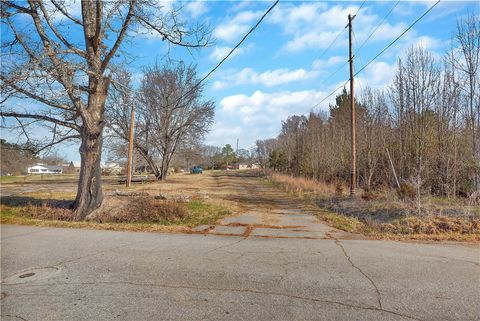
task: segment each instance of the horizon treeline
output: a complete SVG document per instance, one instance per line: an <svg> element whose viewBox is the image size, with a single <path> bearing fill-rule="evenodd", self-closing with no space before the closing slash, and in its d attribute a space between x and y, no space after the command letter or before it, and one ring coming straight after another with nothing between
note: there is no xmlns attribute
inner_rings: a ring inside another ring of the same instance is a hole
<svg viewBox="0 0 480 321"><path fill-rule="evenodd" d="M366 86L355 98L356 109L357 179L358 185L366 190L398 186L395 174L400 184L410 184L420 193L442 196L466 196L480 188L480 110L480 72L478 68L480 56L480 24L478 16L471 16L458 22L451 49L440 59L422 47L410 47L403 58L398 60L395 76L392 83L382 89L372 89ZM257 151L260 163L264 166L289 174L310 177L323 182L348 182L350 175L351 144L350 129L350 93L343 89L327 112L322 111L312 112L308 115L294 115L282 122L282 129L277 138L257 142Z"/></svg>

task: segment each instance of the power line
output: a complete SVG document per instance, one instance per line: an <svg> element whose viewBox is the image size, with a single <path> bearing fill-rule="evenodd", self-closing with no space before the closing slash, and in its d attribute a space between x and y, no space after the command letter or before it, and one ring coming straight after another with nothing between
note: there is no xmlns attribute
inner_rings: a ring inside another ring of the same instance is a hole
<svg viewBox="0 0 480 321"><path fill-rule="evenodd" d="M186 94L182 95L181 99L189 95L193 91L200 86L201 83L203 82L214 72L232 55L235 50L237 50L246 39L260 24L268 14L272 11L274 7L278 4L279 0L276 0L269 8L261 17L257 22L242 38L228 53L219 63L215 66L201 79L192 87L190 89ZM126 87L119 83L114 83L114 86L122 86L124 91L129 91L131 94L136 92Z"/></svg>
<svg viewBox="0 0 480 321"><path fill-rule="evenodd" d="M355 32L352 30L353 37L355 44L355 45L359 45L358 44ZM364 64L362 57L362 55L357 51L358 52L358 56L359 60L362 65ZM365 78L365 81L368 88L369 86L368 78Z"/></svg>
<svg viewBox="0 0 480 321"><path fill-rule="evenodd" d="M323 80L325 82L332 78L335 75L340 71L347 65L349 61L348 60L345 62L337 69ZM357 10L353 17L355 17L366 2L366 0L364 0L361 5ZM349 26L347 25L342 31L346 29ZM401 0L397 0L399 1Z"/></svg>
<svg viewBox="0 0 480 321"><path fill-rule="evenodd" d="M383 49L372 59L358 71L355 74L355 76L361 72L369 65L387 50L407 32L419 21L431 11L441 0L439 0L434 4L418 18L406 29L395 39L388 45Z"/></svg>
<svg viewBox="0 0 480 321"><path fill-rule="evenodd" d="M388 49L404 35L416 24L434 8L441 0L439 0L434 4L418 18L406 29L388 45L383 49L372 59L353 75L356 76ZM325 97L313 106L313 108L315 108L331 96L339 89L343 87L350 82L349 81L348 79L344 84L341 85L336 88Z"/></svg>
<svg viewBox="0 0 480 321"><path fill-rule="evenodd" d="M343 87L349 83L349 80L346 81L346 82L337 87L331 92L321 100L315 104L312 108L312 109L317 107L326 100L330 97L335 93L337 92L337 90Z"/></svg>
<svg viewBox="0 0 480 321"><path fill-rule="evenodd" d="M364 0L353 16L354 17L355 17L364 5L366 2L366 0Z"/></svg>
<svg viewBox="0 0 480 321"><path fill-rule="evenodd" d="M321 59L325 54L333 45L339 38L343 33L345 29L346 31L347 26L341 30L333 40L327 47L320 55L318 59Z"/></svg>
<svg viewBox="0 0 480 321"><path fill-rule="evenodd" d="M276 0L274 4L266 11L253 27L247 32L236 46L232 48L228 54L212 69L190 90L194 90L195 89L204 81L216 70L221 66L223 62L229 58L233 53L246 39L260 24L268 14L272 11L274 7L278 4L279 0Z"/></svg>
<svg viewBox="0 0 480 321"><path fill-rule="evenodd" d="M318 59L320 59L323 57L339 38L347 28L348 26L347 24L336 36L323 52L320 54ZM364 0L361 5L357 10L354 16L358 15L357 14L364 5L366 2L366 0Z"/></svg>
<svg viewBox="0 0 480 321"><path fill-rule="evenodd" d="M383 23L393 11L398 4L399 4L400 0L396 0L398 1L392 7L389 11L382 19L379 23L373 30L369 35L357 49L355 52L355 54L359 52L370 38L371 38Z"/></svg>

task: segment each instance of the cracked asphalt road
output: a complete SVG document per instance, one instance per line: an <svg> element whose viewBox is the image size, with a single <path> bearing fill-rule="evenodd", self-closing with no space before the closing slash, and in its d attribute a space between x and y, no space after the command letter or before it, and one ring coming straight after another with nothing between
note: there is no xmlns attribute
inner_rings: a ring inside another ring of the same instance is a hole
<svg viewBox="0 0 480 321"><path fill-rule="evenodd" d="M249 237L191 234L168 234L82 230L2 225L1 230L1 320L208 320L480 320L480 254L478 246L466 244L427 244L384 241Z"/></svg>

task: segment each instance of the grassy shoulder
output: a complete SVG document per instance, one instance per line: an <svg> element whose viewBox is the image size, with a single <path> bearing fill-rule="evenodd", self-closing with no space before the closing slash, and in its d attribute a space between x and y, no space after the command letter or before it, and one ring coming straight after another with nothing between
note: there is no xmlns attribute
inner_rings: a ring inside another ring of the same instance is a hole
<svg viewBox="0 0 480 321"><path fill-rule="evenodd" d="M1 208L0 223L60 227L139 231L191 232L192 228L198 225L213 225L220 219L226 216L239 213L243 209L238 202L229 200L229 195L235 191L231 187L219 186L224 182L216 178L213 172L208 171L201 175L180 174L170 176L166 181L151 181L139 184L133 184L130 188L126 188L114 177L107 177L103 178L104 200L102 207L91 215L86 221L78 222L73 220L73 214L71 210L72 201L75 197L77 175L48 175L51 181L41 180L39 176L16 177L5 177L11 184L2 184L2 193L7 196L1 197ZM131 193L137 196L119 196Z"/></svg>
<svg viewBox="0 0 480 321"><path fill-rule="evenodd" d="M321 220L338 229L346 232L362 234L370 238L381 239L414 240L480 241L480 206L470 206L465 200L428 197L423 199L420 205L410 201L403 201L399 199L389 191L376 195L368 194L368 198L363 197L361 190L359 197L353 199L342 194L341 187L316 183L316 181L279 174L272 174L267 177L270 185L283 190L294 196L301 198L306 204Z"/></svg>
<svg viewBox="0 0 480 321"><path fill-rule="evenodd" d="M106 196L102 207L91 216L88 220L79 222L73 220L73 213L71 209L72 200L74 196L72 193L50 192L38 192L36 193L24 193L18 196L3 197L0 209L0 223L7 224L42 226L72 228L100 229L124 231L154 231L177 232L190 232L192 227L199 225L212 225L225 216L232 214L232 210L222 204L218 204L213 200L193 199L185 201L158 199L150 196L130 197L118 197Z"/></svg>

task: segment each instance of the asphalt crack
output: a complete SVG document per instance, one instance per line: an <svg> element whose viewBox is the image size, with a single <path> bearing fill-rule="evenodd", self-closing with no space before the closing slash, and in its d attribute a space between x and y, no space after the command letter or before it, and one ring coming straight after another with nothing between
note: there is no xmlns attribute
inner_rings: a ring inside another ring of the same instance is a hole
<svg viewBox="0 0 480 321"><path fill-rule="evenodd" d="M19 319L23 321L28 321L28 320L20 316L16 315L10 315L4 314L6 315L1 315L1 317L9 317Z"/></svg>
<svg viewBox="0 0 480 321"><path fill-rule="evenodd" d="M249 236L245 236L240 239L240 240L230 243L220 246L206 252L206 254L208 254L214 252L218 250L230 247L235 245L247 239L248 237Z"/></svg>
<svg viewBox="0 0 480 321"><path fill-rule="evenodd" d="M298 295L284 292L266 291L244 288L224 288L208 287L185 285L175 285L151 283L141 283L126 281L100 281L96 282L81 282L63 283L43 284L44 285L93 285L108 284L115 285L124 284L136 286L147 286L174 289L185 289L207 291L235 292L244 293L249 293L263 295L268 295L279 296L298 300L337 305L345 308L381 312L417 321L423 321L423 320L413 316L375 306L367 306L345 303L346 302L318 298ZM41 286L42 284L38 284L34 286ZM47 295L51 297L56 295ZM19 294L22 295L30 295L28 294Z"/></svg>
<svg viewBox="0 0 480 321"><path fill-rule="evenodd" d="M378 288L372 279L360 268L356 265L354 263L339 240L335 238L335 243L342 251L347 260L353 268L357 270L360 273L370 282L373 287L375 291L379 308L382 309L382 303L381 294Z"/></svg>
<svg viewBox="0 0 480 321"><path fill-rule="evenodd" d="M71 263L82 259L106 253L124 248L130 246L141 243L144 243L148 241L142 240L142 241L130 242L130 243L107 249L100 251L95 252L82 256L70 258L58 262L52 267L56 267L64 265L68 263Z"/></svg>

